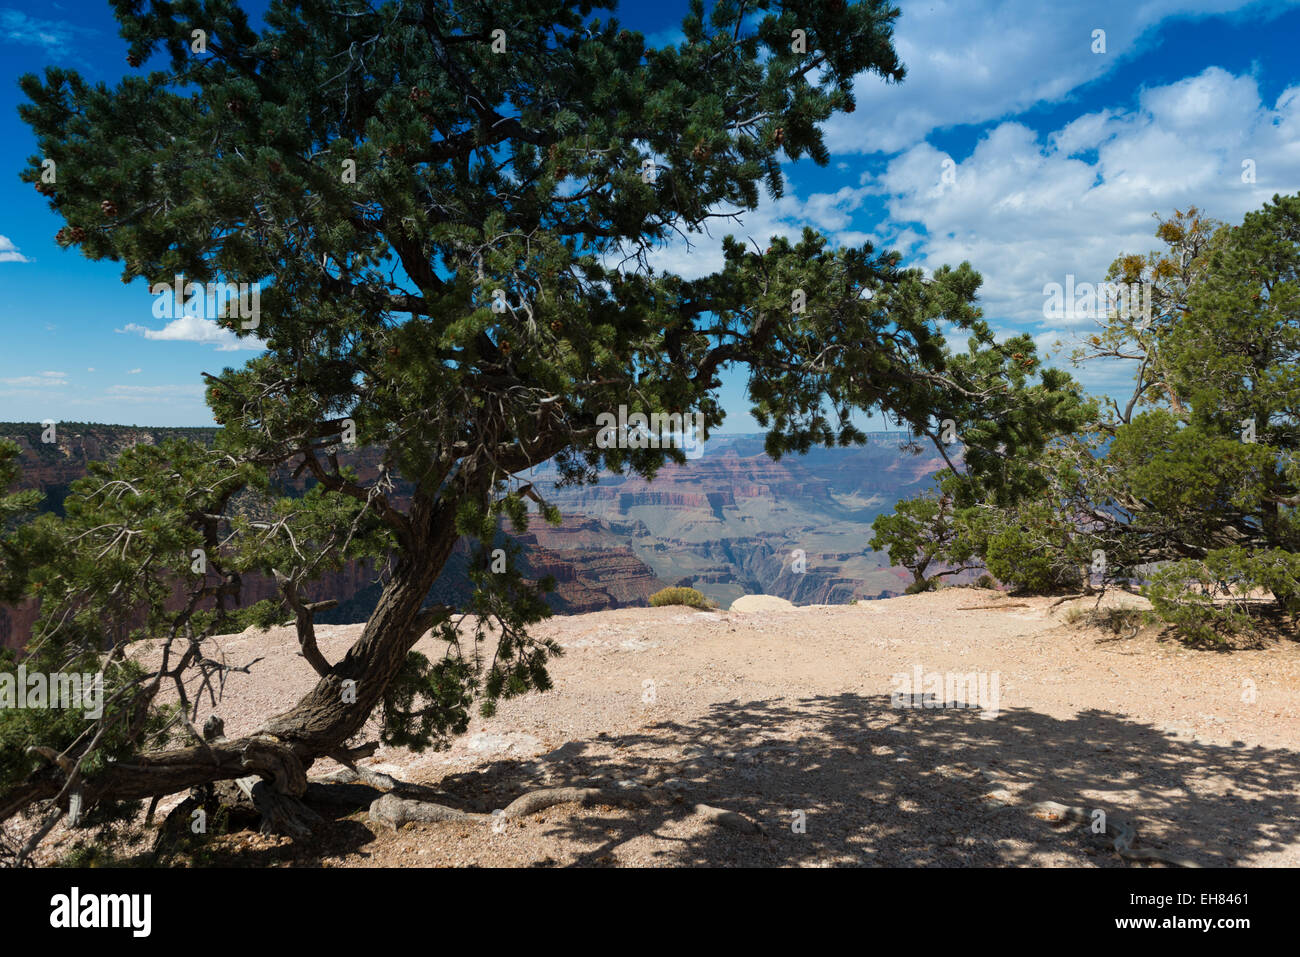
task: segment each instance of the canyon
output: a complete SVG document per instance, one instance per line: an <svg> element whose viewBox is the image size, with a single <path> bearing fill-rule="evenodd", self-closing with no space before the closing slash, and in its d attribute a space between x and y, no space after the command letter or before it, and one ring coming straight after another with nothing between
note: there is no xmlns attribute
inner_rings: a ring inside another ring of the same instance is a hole
<svg viewBox="0 0 1300 957"><path fill-rule="evenodd" d="M550 462L526 473L543 497L557 505L564 516L585 516L586 522L534 530L539 544L556 547L627 547L663 580L693 587L724 607L744 593L776 594L797 604L837 604L901 594L912 576L869 548L872 520L900 500L920 492L944 463L935 450L909 448L904 433L877 432L861 447L818 449L773 461L764 451L762 436L742 434L711 437L701 458L664 466L652 481L602 472L596 485L556 487L557 470Z"/></svg>
<svg viewBox="0 0 1300 957"><path fill-rule="evenodd" d="M547 600L555 613L574 614L646 604L649 596L667 585L690 585L724 608L742 594L769 593L799 604L837 604L901 594L911 576L868 547L873 518L922 489L943 463L937 452L906 447L906 434L877 432L861 447L823 449L773 460L764 451L761 435L736 434L711 436L701 458L665 465L652 481L604 472L593 485L556 487L560 472L549 462L523 473L544 500L559 506L563 521L554 527L535 516L526 531L516 534L525 575L535 580L550 575L557 585ZM38 488L45 496L41 510L61 513L72 482L84 476L90 461L110 461L130 445L182 438L210 445L217 430L62 423L55 442L42 442L40 424L0 423L0 436L15 441L21 450L19 488ZM382 569L365 563L352 563L313 582L308 599L337 598L339 606L317 616L322 623L350 623L367 618L382 588ZM0 647L25 646L39 607L29 600L15 607L0 606ZM462 542L430 594L442 602L467 596L469 547ZM377 476L378 450L359 448L339 457L365 481ZM274 583L266 576L244 576L241 600L246 604L277 596Z"/></svg>

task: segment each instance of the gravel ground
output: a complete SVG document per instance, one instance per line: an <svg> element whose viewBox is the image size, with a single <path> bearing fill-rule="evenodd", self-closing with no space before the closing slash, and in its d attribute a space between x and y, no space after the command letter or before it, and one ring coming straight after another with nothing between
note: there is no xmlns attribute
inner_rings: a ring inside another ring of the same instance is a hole
<svg viewBox="0 0 1300 957"><path fill-rule="evenodd" d="M649 788L663 799L643 808L565 805L493 827L456 822L408 825L396 832L368 821L364 810L338 809L310 848L247 832L218 839L241 863L311 866L856 866L1133 866L1086 826L1055 826L1026 812L1035 801L1054 800L1138 822L1141 845L1208 865L1300 866L1300 642L1229 652L1193 651L1150 632L1127 638L1066 622L1074 605L971 589L950 590L848 606L787 607L750 601L749 612L635 608L553 619L537 628L566 648L552 667L554 690L503 703L493 719L478 718L447 752L380 751L367 766L439 790L458 808L489 813L530 789L563 785ZM291 628L219 638L222 653L234 665L261 658L248 675L232 675L217 709L231 737L249 731L311 686L315 677L298 653ZM892 707L898 674L930 676L981 674L998 700L971 701L942 687L933 707ZM358 625L319 627L320 649L335 661L360 631ZM735 811L762 826L755 834L720 826L695 808L699 804ZM440 653L428 637L419 650Z"/></svg>

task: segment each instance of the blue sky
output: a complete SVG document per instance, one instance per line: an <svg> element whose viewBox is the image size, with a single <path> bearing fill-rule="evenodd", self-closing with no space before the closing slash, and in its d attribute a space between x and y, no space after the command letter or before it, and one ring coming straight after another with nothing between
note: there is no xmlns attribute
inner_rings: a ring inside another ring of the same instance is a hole
<svg viewBox="0 0 1300 957"><path fill-rule="evenodd" d="M761 240L814 225L840 243L876 242L924 269L969 260L984 276L984 316L1002 333L1031 331L1045 350L1091 330L1091 323L1044 320L1044 284L1099 280L1117 254L1154 248L1152 215L1195 204L1216 218L1234 221L1275 194L1300 192L1300 1L1164 0L1057 4L1031 0L903 3L895 41L910 74L903 84L889 87L870 76L858 80L859 109L829 124L830 166L798 163L787 167L791 187L782 201L766 201L734 232ZM199 373L238 364L255 354L204 322L157 319L146 283L121 284L116 263L93 263L53 242L61 222L18 173L35 149L31 133L17 118L17 76L54 63L75 68L91 80L113 84L129 69L107 0L20 4L0 2L0 320L7 348L0 350L0 420L73 420L148 425L210 425ZM687 3L658 1L622 5L618 17L656 42L673 42ZM660 251L658 265L695 276L720 264L720 234L699 238L693 251L676 245ZM725 386L726 431L752 431L739 376ZM1125 390L1127 369L1090 369L1080 377L1096 392ZM1094 52L1096 30L1105 30L1105 52Z"/></svg>

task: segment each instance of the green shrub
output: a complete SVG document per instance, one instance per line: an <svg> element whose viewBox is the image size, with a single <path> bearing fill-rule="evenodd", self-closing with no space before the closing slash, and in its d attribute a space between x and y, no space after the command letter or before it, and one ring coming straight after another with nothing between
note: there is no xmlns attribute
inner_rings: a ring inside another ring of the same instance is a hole
<svg viewBox="0 0 1300 957"><path fill-rule="evenodd" d="M1279 549L1250 551L1239 546L1208 551L1204 559L1171 562L1157 571L1143 589L1157 615L1193 644L1220 645L1232 640L1254 641L1260 638L1260 615L1271 611L1274 615L1296 612L1296 596L1300 594L1300 555ZM1275 597L1276 607L1256 596L1270 593Z"/></svg>
<svg viewBox="0 0 1300 957"><path fill-rule="evenodd" d="M1078 566L1069 562L1064 548L1058 546L1051 538L1051 529L1027 529L1014 524L1001 529L987 539L985 550L985 561L990 573L1014 592L1046 593L1079 587L1081 583L1078 572Z"/></svg>
<svg viewBox="0 0 1300 957"><path fill-rule="evenodd" d="M702 593L692 588L686 587L668 587L650 596L649 602L652 607L657 607L675 605L683 605L700 609L707 609L711 607L709 602Z"/></svg>
<svg viewBox="0 0 1300 957"><path fill-rule="evenodd" d="M1005 528L988 539L986 561L991 573L1017 591L1041 592L1050 590L1053 583L1053 577L1050 559L1027 534L1016 528Z"/></svg>

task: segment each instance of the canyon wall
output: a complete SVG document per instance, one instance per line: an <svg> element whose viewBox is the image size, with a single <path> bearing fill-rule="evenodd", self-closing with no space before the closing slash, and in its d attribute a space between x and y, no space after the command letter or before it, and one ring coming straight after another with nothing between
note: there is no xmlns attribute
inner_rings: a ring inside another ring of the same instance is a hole
<svg viewBox="0 0 1300 957"><path fill-rule="evenodd" d="M698 459L664 466L653 481L602 472L596 485L556 488L557 470L549 462L526 473L539 493L560 507L564 522L553 527L536 517L519 537L525 573L534 579L551 575L557 586L548 603L559 613L578 613L646 603L649 595L668 584L692 585L724 606L743 593L771 593L798 603L836 603L901 594L911 576L868 548L873 518L922 489L945 463L934 450L913 454L898 433L874 433L865 446L816 450L774 461L765 454L761 435L715 436ZM130 445L178 437L211 444L216 429L164 429L63 423L56 443L42 443L39 424L0 424L0 436L14 439L21 447L22 487L38 488L46 495L45 510L60 512L70 484L84 475L89 461L110 460ZM346 623L366 619L380 592L379 569L353 563L309 586L310 599L336 598L340 607L319 616L322 622ZM430 594L433 600L457 600L468 594L468 549L462 542ZM38 610L34 601L0 609L0 645L23 646ZM379 451L362 447L339 457L366 482L378 475ZM277 597L274 583L261 575L244 579L244 602ZM285 479L287 485L302 492L308 483ZM399 484L395 498L400 503L406 491Z"/></svg>
<svg viewBox="0 0 1300 957"><path fill-rule="evenodd" d="M603 541L594 549L576 540L568 547L552 549L527 535L521 537L524 573L535 579L549 574L555 577L557 588L546 599L554 611L569 614L647 603L648 596L666 586L628 547ZM134 444L156 444L171 437L211 444L216 429L157 429L65 423L58 425L55 443L42 443L39 424L0 424L0 437L12 439L20 446L21 479L14 489L36 488L46 496L42 510L61 514L70 483L85 476L90 461L109 461ZM328 571L303 589L306 600L337 599L340 607L316 615L321 623L349 623L367 619L381 593L380 570L370 563L350 562L337 571ZM0 647L20 648L26 645L39 611L39 603L29 599L14 606L0 605ZM466 572L467 546L462 542L432 589L433 600L460 600L471 590ZM278 597L278 590L269 575L244 575L241 584L241 605ZM362 448L340 456L341 463L356 469L362 482L375 479L380 456L376 450ZM306 489L306 481L285 482L300 491ZM599 522L590 525L606 535ZM179 606L179 594L172 602Z"/></svg>

